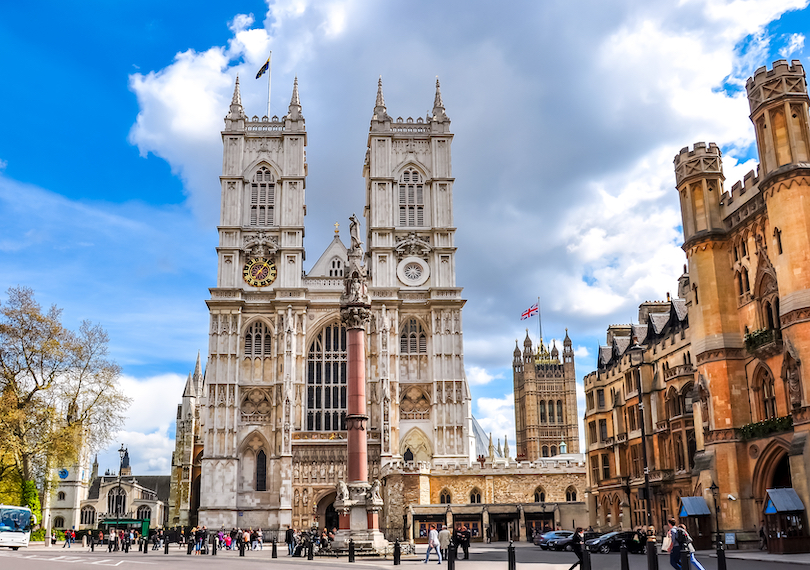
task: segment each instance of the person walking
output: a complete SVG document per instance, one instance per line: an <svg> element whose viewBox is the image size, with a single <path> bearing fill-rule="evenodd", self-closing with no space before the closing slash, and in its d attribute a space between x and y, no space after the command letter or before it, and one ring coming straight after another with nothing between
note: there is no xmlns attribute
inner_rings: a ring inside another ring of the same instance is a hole
<svg viewBox="0 0 810 570"><path fill-rule="evenodd" d="M446 525L440 525L441 529L438 533L438 538L441 554L444 559L448 559L448 551L451 539L451 534L449 530Z"/></svg>
<svg viewBox="0 0 810 570"><path fill-rule="evenodd" d="M464 560L469 560L469 551L471 540L471 531L466 525L462 525L462 533L461 531L462 543L461 543L464 553Z"/></svg>
<svg viewBox="0 0 810 570"><path fill-rule="evenodd" d="M583 531L582 527L577 527L572 537L572 551L577 555L577 560L568 570L573 570L575 567L580 566L580 569L583 559L583 546L584 540Z"/></svg>
<svg viewBox="0 0 810 570"><path fill-rule="evenodd" d="M429 560L431 549L435 550L438 558L438 564L442 564L442 557L441 553L439 549L439 542L438 533L434 525L431 524L428 536L428 546L424 563L427 564Z"/></svg>
<svg viewBox="0 0 810 570"><path fill-rule="evenodd" d="M292 557L294 552L295 538L295 530L291 527L285 531L285 542L288 547L288 556Z"/></svg>
<svg viewBox="0 0 810 570"><path fill-rule="evenodd" d="M491 543L492 533L492 529L490 525L487 525L485 533L486 535L486 541L487 543Z"/></svg>
<svg viewBox="0 0 810 570"><path fill-rule="evenodd" d="M676 521L673 517L668 520L669 527L668 534L670 541L668 548L668 551L670 555L670 565L677 570L682 570L680 559L683 544L685 543L685 538L682 537L682 533L676 525Z"/></svg>

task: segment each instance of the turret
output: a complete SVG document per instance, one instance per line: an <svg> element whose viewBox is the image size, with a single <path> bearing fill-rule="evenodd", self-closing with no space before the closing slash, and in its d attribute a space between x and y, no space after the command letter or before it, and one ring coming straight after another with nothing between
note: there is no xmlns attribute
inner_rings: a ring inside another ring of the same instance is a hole
<svg viewBox="0 0 810 570"><path fill-rule="evenodd" d="M720 210L720 203L724 178L722 168L721 151L715 143L694 143L694 150L684 147L674 159L676 183L679 194L682 214L685 249L694 242L707 238L725 237L725 230Z"/></svg>
<svg viewBox="0 0 810 570"><path fill-rule="evenodd" d="M568 330L566 327L565 332L565 337L563 343L564 348L563 351L563 362L573 364L574 353L572 346L572 342L568 334Z"/></svg>
<svg viewBox="0 0 810 570"><path fill-rule="evenodd" d="M810 161L808 150L810 135L808 128L808 99L805 72L800 62L795 59L789 66L785 59L774 62L772 70L767 70L764 66L757 69L753 77L748 79L746 87L751 113L750 118L755 127L761 168L760 175L762 180L785 165Z"/></svg>
<svg viewBox="0 0 810 570"><path fill-rule="evenodd" d="M378 80L378 87L376 97L374 110L371 122L371 131L384 130L388 130L392 119L387 113L384 99L382 83L382 77L380 76Z"/></svg>
<svg viewBox="0 0 810 570"><path fill-rule="evenodd" d="M552 349L550 354L552 360L558 360L559 355L559 351L556 346L556 341L553 340L553 344Z"/></svg>
<svg viewBox="0 0 810 570"><path fill-rule="evenodd" d="M300 103L297 76L295 77L291 99L288 109L288 113L285 117L285 131L305 131L305 122L302 113L302 108Z"/></svg>
<svg viewBox="0 0 810 570"><path fill-rule="evenodd" d="M526 335L524 342L524 346L523 357L526 362L531 362L533 357L532 352L532 343L527 328Z"/></svg>
<svg viewBox="0 0 810 570"><path fill-rule="evenodd" d="M518 345L518 341L516 338L516 346L513 355L514 356L513 361L513 366L515 367L519 367L522 363L521 356L521 352Z"/></svg>
<svg viewBox="0 0 810 570"><path fill-rule="evenodd" d="M436 89L432 114L433 114L432 121L442 123L440 122L450 121L446 114L441 93L439 80L437 76L436 81Z"/></svg>

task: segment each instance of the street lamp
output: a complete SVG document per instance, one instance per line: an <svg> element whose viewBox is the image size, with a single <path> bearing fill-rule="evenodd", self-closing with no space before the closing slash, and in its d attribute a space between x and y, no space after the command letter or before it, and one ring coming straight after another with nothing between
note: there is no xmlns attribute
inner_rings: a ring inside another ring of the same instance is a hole
<svg viewBox="0 0 810 570"><path fill-rule="evenodd" d="M719 496L719 488L713 480L710 490L713 496L715 508L716 519L716 531L717 537L716 541L717 565L717 570L727 570L726 561L719 526L720 512L720 508L718 500Z"/></svg>
<svg viewBox="0 0 810 570"><path fill-rule="evenodd" d="M122 443L121 448L118 450L120 458L118 474L118 489L115 502L116 520L116 530L118 530L120 526L120 522L122 506L122 496L121 475L123 467L123 461L128 451ZM116 533L116 548L118 545L118 533Z"/></svg>
<svg viewBox="0 0 810 570"><path fill-rule="evenodd" d="M645 498L645 505L647 524L647 554L648 570L657 570L658 564L656 546L652 520L651 493L648 458L646 443L646 432L644 412L644 406L641 377L641 367L644 361L644 349L638 342L637 338L633 336L633 346L627 349L630 359L630 363L635 373L638 401L639 420L641 428L642 450L642 458L644 466Z"/></svg>

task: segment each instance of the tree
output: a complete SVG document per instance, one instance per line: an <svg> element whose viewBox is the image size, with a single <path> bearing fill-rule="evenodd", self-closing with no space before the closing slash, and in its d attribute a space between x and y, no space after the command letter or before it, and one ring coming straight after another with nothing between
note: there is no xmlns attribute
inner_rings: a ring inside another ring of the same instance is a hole
<svg viewBox="0 0 810 570"><path fill-rule="evenodd" d="M130 402L117 385L121 368L107 357L108 336L100 326L84 320L76 332L61 325L61 310L54 305L44 314L31 288L17 287L8 289L8 302L0 307L0 468L6 471L3 478L17 483L20 501L31 502L31 482L41 489L46 486L52 467L69 464L77 459L80 452L98 450L123 426L123 414Z"/></svg>

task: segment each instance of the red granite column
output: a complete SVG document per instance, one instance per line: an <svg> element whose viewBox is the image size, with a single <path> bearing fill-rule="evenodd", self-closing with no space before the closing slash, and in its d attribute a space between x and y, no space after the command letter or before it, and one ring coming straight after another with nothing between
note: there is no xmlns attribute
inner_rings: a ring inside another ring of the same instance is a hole
<svg viewBox="0 0 810 570"><path fill-rule="evenodd" d="M367 442L366 426L368 418L366 414L365 374L365 330L361 328L350 328L347 332L348 354L348 404L347 408L348 468L348 483L367 482L368 478Z"/></svg>

